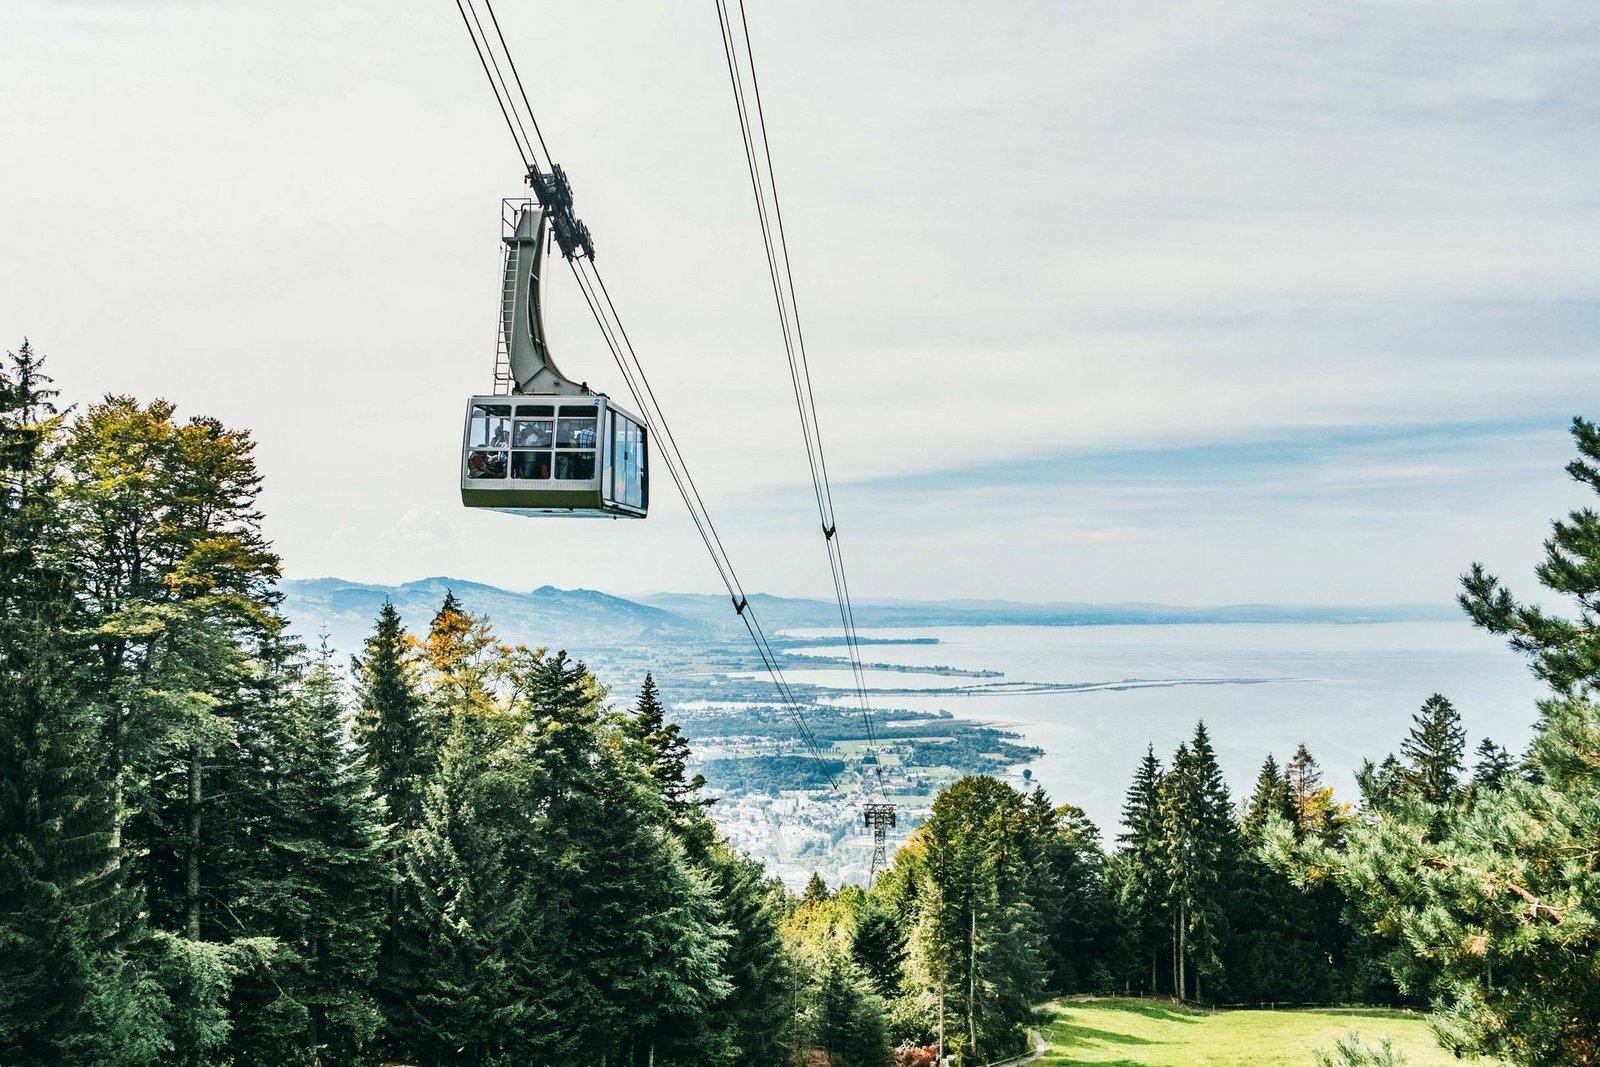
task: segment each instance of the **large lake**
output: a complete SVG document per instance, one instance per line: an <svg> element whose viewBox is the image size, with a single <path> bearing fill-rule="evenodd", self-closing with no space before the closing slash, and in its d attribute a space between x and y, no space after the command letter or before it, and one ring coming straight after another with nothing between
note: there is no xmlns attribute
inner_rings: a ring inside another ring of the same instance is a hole
<svg viewBox="0 0 1600 1067"><path fill-rule="evenodd" d="M1085 807L1108 838L1117 832L1118 814L1129 777L1148 743L1164 761L1203 718L1235 795L1248 792L1267 753L1283 761L1304 741L1343 797L1354 797L1353 773L1365 756L1378 760L1398 748L1416 708L1433 692L1444 693L1460 711L1469 734L1467 756L1485 734L1518 753L1528 742L1542 690L1520 657L1465 623L1151 625L1058 627L966 627L861 631L863 638L937 638L938 645L865 645L864 661L918 668L939 666L1004 672L1000 679L869 670L868 685L881 690L971 688L963 692L881 693L872 698L876 707L934 711L1008 725L1045 753L1028 768L1056 801ZM786 670L791 680L847 689L852 685L847 670ZM1048 683L1032 690L1007 692L993 683ZM841 646L818 644L812 654L844 655ZM836 641L837 634L801 630L794 634ZM1067 691L1049 686L1094 684Z"/></svg>

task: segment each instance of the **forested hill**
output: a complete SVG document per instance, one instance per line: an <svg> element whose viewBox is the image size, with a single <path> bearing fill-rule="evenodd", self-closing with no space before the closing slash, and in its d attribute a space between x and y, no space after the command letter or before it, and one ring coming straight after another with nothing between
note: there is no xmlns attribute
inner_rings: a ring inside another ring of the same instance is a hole
<svg viewBox="0 0 1600 1067"><path fill-rule="evenodd" d="M448 589L497 620L502 637L535 645L560 642L573 649L670 644L710 636L739 626L725 596L667 592L629 599L593 590L543 587L525 593L456 578L433 577L397 585L367 584L335 578L284 581L285 613L303 637L314 640L325 631L333 647L348 651L358 648L382 602L389 599L406 619L430 616ZM1073 626L1078 625L1209 623L1359 623L1411 621L1455 621L1460 615L1452 605L1306 606L1256 604L1198 607L1152 604L1029 603L999 600L863 601L856 606L857 624L866 627L915 627L1013 625ZM750 598L769 629L837 627L838 607L833 601L756 594Z"/></svg>

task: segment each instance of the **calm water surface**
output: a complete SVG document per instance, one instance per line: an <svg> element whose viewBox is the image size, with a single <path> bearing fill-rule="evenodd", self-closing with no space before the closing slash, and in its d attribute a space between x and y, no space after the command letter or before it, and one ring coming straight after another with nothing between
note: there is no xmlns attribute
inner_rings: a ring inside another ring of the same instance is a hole
<svg viewBox="0 0 1600 1067"><path fill-rule="evenodd" d="M1204 719L1235 794L1248 791L1266 754L1285 759L1304 741L1343 796L1354 796L1353 772L1365 756L1376 760L1397 749L1416 708L1433 692L1445 693L1463 714L1470 751L1485 734L1516 752L1527 744L1542 691L1520 658L1498 641L1464 623L1442 623L988 627L862 630L862 637L935 637L938 645L864 646L865 662L1002 671L1004 678L980 679L895 671L869 671L868 685L880 689L972 687L958 693L879 693L873 706L935 712L1008 725L1045 753L1028 768L1056 801L1080 804L1108 835L1114 833L1127 780L1148 743L1163 760ZM1077 691L983 692L993 682L1096 683L1099 687ZM847 670L796 670L785 672L795 681L849 689ZM811 654L843 655L842 647L818 644ZM837 635L818 631L794 631L828 641Z"/></svg>

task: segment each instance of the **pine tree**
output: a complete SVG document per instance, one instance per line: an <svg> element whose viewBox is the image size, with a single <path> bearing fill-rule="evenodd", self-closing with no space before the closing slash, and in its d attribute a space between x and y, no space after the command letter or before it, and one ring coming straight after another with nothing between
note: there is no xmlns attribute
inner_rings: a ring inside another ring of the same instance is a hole
<svg viewBox="0 0 1600 1067"><path fill-rule="evenodd" d="M1459 797L1466 737L1458 712L1446 698L1436 693L1429 697L1413 717L1413 725L1400 748L1405 761L1406 781L1426 803L1445 806Z"/></svg>
<svg viewBox="0 0 1600 1067"><path fill-rule="evenodd" d="M1595 600L1600 590L1600 511L1585 507L1552 524L1552 535L1545 545L1545 557L1535 571L1538 581L1552 592L1572 599L1578 607L1577 619L1564 618L1543 607L1514 599L1510 589L1476 562L1462 578L1461 606L1477 625L1492 633L1507 637L1512 648L1529 656L1534 674L1549 684L1557 695L1577 695L1595 685L1597 654ZM1600 495L1600 427L1588 419L1574 418L1571 429L1579 455L1565 469L1572 479Z"/></svg>

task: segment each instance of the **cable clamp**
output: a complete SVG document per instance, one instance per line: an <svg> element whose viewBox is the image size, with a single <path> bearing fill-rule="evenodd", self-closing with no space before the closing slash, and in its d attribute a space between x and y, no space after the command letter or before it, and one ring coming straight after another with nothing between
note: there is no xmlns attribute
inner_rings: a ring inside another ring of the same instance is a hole
<svg viewBox="0 0 1600 1067"><path fill-rule="evenodd" d="M742 616L749 605L746 598L742 597L738 597L732 601L737 615Z"/></svg>
<svg viewBox="0 0 1600 1067"><path fill-rule="evenodd" d="M832 525L823 525L823 531L826 541L831 541L834 537L836 533L836 524Z"/></svg>

